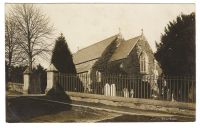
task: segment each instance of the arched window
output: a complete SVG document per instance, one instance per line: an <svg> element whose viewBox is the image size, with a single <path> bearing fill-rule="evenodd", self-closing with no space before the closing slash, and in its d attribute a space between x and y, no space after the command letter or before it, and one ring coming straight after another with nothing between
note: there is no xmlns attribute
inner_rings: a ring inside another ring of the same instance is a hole
<svg viewBox="0 0 200 128"><path fill-rule="evenodd" d="M149 65L148 66L149 61L148 63L148 57L146 53L144 52L142 52L140 56L140 72L142 73L146 73L147 74L148 73L148 69Z"/></svg>

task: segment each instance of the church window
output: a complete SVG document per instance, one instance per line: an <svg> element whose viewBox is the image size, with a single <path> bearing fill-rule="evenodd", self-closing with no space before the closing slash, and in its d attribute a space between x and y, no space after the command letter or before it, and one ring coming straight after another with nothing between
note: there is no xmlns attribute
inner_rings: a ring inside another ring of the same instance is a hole
<svg viewBox="0 0 200 128"><path fill-rule="evenodd" d="M149 65L148 66L149 61L148 63L148 57L145 52L142 52L140 56L140 60L139 58L140 62L140 72L143 73L147 74L148 73L148 69Z"/></svg>

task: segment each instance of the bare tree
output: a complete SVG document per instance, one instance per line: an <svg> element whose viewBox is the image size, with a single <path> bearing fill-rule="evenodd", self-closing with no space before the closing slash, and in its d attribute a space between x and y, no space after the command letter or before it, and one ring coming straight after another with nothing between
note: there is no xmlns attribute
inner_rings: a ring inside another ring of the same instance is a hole
<svg viewBox="0 0 200 128"><path fill-rule="evenodd" d="M18 46L19 37L17 29L17 26L15 22L7 15L6 14L5 21L5 55L6 63L8 68L6 73L8 73L8 81L10 78L10 71L11 65L15 65L22 64L24 61L25 60L23 55L24 55L21 51L19 45Z"/></svg>
<svg viewBox="0 0 200 128"><path fill-rule="evenodd" d="M6 60L8 64L9 68L14 61L13 60L13 56L15 49L16 51L17 44L16 46L17 42L16 44L17 38L17 31L15 22L13 22L6 14L5 23L5 54Z"/></svg>
<svg viewBox="0 0 200 128"><path fill-rule="evenodd" d="M46 42L47 39L50 38L51 35L53 31L53 26L50 26L49 23L49 18L36 6L32 4L19 4L12 6L10 12L12 19L16 24L20 38L17 44L18 44L23 52L26 56L25 58L27 59L30 72L32 69L32 63L34 59L34 57L45 52L49 52L49 48L51 45L51 44Z"/></svg>

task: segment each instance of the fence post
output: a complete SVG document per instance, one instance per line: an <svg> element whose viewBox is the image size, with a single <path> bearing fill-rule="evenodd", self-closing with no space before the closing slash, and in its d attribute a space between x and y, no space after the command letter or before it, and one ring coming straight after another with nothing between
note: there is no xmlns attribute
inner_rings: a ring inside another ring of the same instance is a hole
<svg viewBox="0 0 200 128"><path fill-rule="evenodd" d="M47 86L45 92L46 94L56 83L56 77L55 79L57 72L58 74L58 71L53 64L50 64L50 65L47 70Z"/></svg>
<svg viewBox="0 0 200 128"><path fill-rule="evenodd" d="M28 94L29 91L28 91L30 87L30 79L31 71L29 70L29 66L24 72L23 75L24 73L24 81L23 92L24 94Z"/></svg>

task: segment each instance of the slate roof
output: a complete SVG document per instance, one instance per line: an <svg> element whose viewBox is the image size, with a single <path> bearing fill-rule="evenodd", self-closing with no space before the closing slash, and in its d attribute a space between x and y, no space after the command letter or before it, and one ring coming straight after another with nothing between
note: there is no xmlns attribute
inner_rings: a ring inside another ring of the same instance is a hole
<svg viewBox="0 0 200 128"><path fill-rule="evenodd" d="M112 56L110 60L109 60L110 62L113 61L122 59L127 57L132 50L135 46L137 42L141 37L142 36L137 36L137 37L130 39L126 41L121 42L121 43L115 51Z"/></svg>
<svg viewBox="0 0 200 128"><path fill-rule="evenodd" d="M84 62L99 58L107 47L117 38L117 35L116 35L114 36L113 36L101 41L89 46L78 51L74 54L73 55L73 60L75 64L83 63Z"/></svg>
<svg viewBox="0 0 200 128"><path fill-rule="evenodd" d="M73 60L75 64L77 72L78 73L86 72L87 71L91 69L94 64L102 54L109 45L115 40L116 40L118 35L114 35L116 36L113 36L101 41L89 46L78 51L74 54L73 55ZM140 38L141 38L141 34L140 36L135 37L126 41L125 40L121 40L120 44L116 49L111 57L109 61L111 62L114 61L122 59L127 58L127 57L135 46Z"/></svg>
<svg viewBox="0 0 200 128"><path fill-rule="evenodd" d="M81 64L76 65L75 64L76 68L77 73L81 73L89 71L97 60L98 59L95 60L86 62Z"/></svg>

